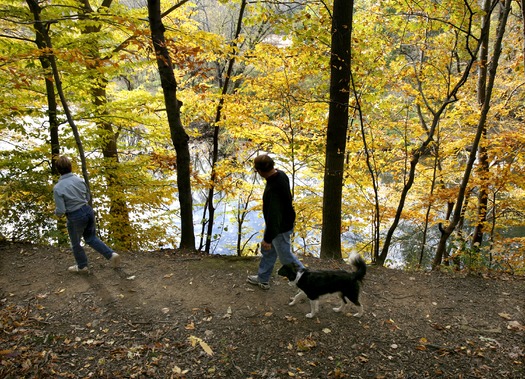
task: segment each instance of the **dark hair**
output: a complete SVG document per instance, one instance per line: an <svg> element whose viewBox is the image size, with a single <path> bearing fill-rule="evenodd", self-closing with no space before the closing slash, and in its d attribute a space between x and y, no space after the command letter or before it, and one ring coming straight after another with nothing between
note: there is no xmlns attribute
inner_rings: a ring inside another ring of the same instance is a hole
<svg viewBox="0 0 525 379"><path fill-rule="evenodd" d="M69 158L65 156L59 156L56 160L56 168L60 175L62 175L73 172L72 171L72 164Z"/></svg>
<svg viewBox="0 0 525 379"><path fill-rule="evenodd" d="M256 170L263 172L267 172L271 171L274 167L274 162L272 158L268 155L266 154L265 154L257 156L254 160L254 166Z"/></svg>

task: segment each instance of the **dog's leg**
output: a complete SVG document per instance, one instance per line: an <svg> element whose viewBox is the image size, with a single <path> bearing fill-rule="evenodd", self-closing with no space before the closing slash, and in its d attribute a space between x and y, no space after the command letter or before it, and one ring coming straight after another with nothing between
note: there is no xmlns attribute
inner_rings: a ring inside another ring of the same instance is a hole
<svg viewBox="0 0 525 379"><path fill-rule="evenodd" d="M291 306L296 304L303 299L307 297L305 293L301 290L300 289L298 293L297 293L289 304Z"/></svg>
<svg viewBox="0 0 525 379"><path fill-rule="evenodd" d="M359 309L358 312L353 315L355 317L361 317L363 315L364 311L364 309L362 305L360 303L358 306Z"/></svg>
<svg viewBox="0 0 525 379"><path fill-rule="evenodd" d="M359 300L359 295L357 292L357 296L355 293L350 293L349 296L346 296L346 300L347 299L353 303L357 308L358 306L358 312L352 315L355 317L360 317L363 315L364 311L364 309L362 305ZM343 302L345 298L343 297Z"/></svg>
<svg viewBox="0 0 525 379"><path fill-rule="evenodd" d="M346 304L346 302L343 294L341 293L340 292L341 305L338 307L334 307L333 310L335 312L341 312L344 308Z"/></svg>
<svg viewBox="0 0 525 379"><path fill-rule="evenodd" d="M313 318L318 312L319 306L319 302L316 298L316 300L310 300L311 312L307 314L306 315L307 318Z"/></svg>
<svg viewBox="0 0 525 379"><path fill-rule="evenodd" d="M334 307L333 310L335 312L341 312L344 308L346 304L344 301L342 301L340 306L338 307Z"/></svg>

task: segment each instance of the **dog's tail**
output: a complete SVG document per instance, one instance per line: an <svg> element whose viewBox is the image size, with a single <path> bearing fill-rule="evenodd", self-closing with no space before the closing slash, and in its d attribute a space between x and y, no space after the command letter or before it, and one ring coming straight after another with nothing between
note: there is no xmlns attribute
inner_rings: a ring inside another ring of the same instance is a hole
<svg viewBox="0 0 525 379"><path fill-rule="evenodd" d="M367 268L366 263L363 258L362 256L355 252L350 255L349 259L349 263L356 268L355 277L358 281L362 281L366 274Z"/></svg>

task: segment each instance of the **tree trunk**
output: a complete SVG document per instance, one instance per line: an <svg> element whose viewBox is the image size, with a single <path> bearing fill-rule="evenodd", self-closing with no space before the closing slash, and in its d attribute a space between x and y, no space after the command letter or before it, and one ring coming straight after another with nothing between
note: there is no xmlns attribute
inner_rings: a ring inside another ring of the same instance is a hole
<svg viewBox="0 0 525 379"><path fill-rule="evenodd" d="M478 150L478 155L479 165L477 170L480 182L478 196L478 218L472 240L472 247L477 250L481 245L484 233L483 229L487 218L488 200L488 185L487 180L489 172L489 165L486 147L484 141L486 141L487 134L486 125L483 126L482 138ZM486 89L488 57L489 39L487 34L483 40L480 52L480 61L478 73L478 104L482 107L486 100ZM483 24L487 23L490 24L490 0L485 0L483 7L485 14L483 18Z"/></svg>
<svg viewBox="0 0 525 379"><path fill-rule="evenodd" d="M112 123L106 120L108 115L107 108L108 99L106 90L108 82L101 69L108 58L101 57L100 50L96 39L88 47L89 58L85 66L90 74L90 84L91 98L96 110L103 110L95 115L95 121L100 137L102 153L104 158L104 173L107 183L107 195L110 203L109 210L109 238L113 245L130 250L134 247L130 244L134 239L129 237L134 233L131 225L125 192L122 187L117 171L119 160L118 145L117 147L118 132L115 132ZM82 0L80 19L98 21L96 12L92 8L89 2ZM88 35L100 32L102 24L90 22L81 32ZM108 9L112 5L112 0L104 0L100 7Z"/></svg>
<svg viewBox="0 0 525 379"><path fill-rule="evenodd" d="M346 145L346 138L348 126L348 114L351 69L351 39L353 12L353 0L334 0L332 27L331 31L332 35L330 66L331 71L330 88L330 101L327 131L323 202L323 214L321 248L320 257L326 259L341 259L341 220L343 176Z"/></svg>
<svg viewBox="0 0 525 379"><path fill-rule="evenodd" d="M33 15L35 23L34 23L36 32L43 38L42 43L46 46L46 50L43 54L43 59L46 59L49 64L50 65L55 85L65 114L74 136L81 161L82 172L83 176L89 196L89 203L92 203L91 193L86 161L83 146L78 129L74 121L64 94L58 68L56 63L56 59L54 54L51 40L47 31L48 23L41 20L40 14L41 10L39 3L35 0L26 0L27 3ZM59 146L58 141L58 134L57 137L56 146Z"/></svg>
<svg viewBox="0 0 525 379"><path fill-rule="evenodd" d="M446 249L446 245L448 238L454 230L461 218L463 208L462 206L467 191L467 187L474 164L476 160L481 138L484 132L488 113L490 109L490 102L496 74L502 47L502 42L505 31L508 15L510 11L512 0L506 0L500 12L498 21L497 36L494 46L494 53L489 68L488 82L486 89L486 96L481 110L481 114L476 133L460 187L452 220L446 228L444 228L438 245L435 258L432 266L435 270L441 263L442 257Z"/></svg>
<svg viewBox="0 0 525 379"><path fill-rule="evenodd" d="M521 13L523 25L522 30L522 42L523 40L522 53L524 66L525 68L525 0L521 0L520 2L521 6Z"/></svg>
<svg viewBox="0 0 525 379"><path fill-rule="evenodd" d="M53 78L53 71L49 57L45 54L40 54L39 60L43 69L45 83L48 108L47 112L48 118L50 138L51 158L51 172L52 176L58 177L59 173L56 166L56 160L60 154L60 143L58 129L58 118L57 120L58 108L57 100ZM35 32L35 42L38 48L42 51L52 47L47 45L46 41L50 41L47 27L40 19L41 8L36 2L29 0L28 4L33 15ZM67 234L62 233L57 236L57 241L59 245L67 245L69 241ZM57 223L58 229L65 229L65 221L58 218Z"/></svg>
<svg viewBox="0 0 525 379"><path fill-rule="evenodd" d="M50 136L51 154L52 158L51 160L52 174L58 176L59 174L56 168L56 159L60 154L60 143L58 135L57 105L57 101L54 84L52 78L53 73L52 72L51 63L47 55L41 54L39 58L44 74L48 107L48 119ZM32 12L35 23L34 26L36 33L35 43L39 49L43 51L51 47L46 45L46 42L49 38L48 32L45 24L42 22L40 17L41 9L35 1L29 0L28 4Z"/></svg>
<svg viewBox="0 0 525 379"><path fill-rule="evenodd" d="M170 56L166 45L164 34L165 28L161 19L160 4L160 0L148 0L148 10L152 42L153 44L163 91L171 137L176 152L177 176L177 183L179 195L179 200L181 216L181 235L180 248L192 250L195 250L195 240L193 220L193 201L191 192L189 138L182 124L180 113L181 102L176 98L177 90L177 85L174 74Z"/></svg>
<svg viewBox="0 0 525 379"><path fill-rule="evenodd" d="M437 175L438 169L440 172L439 141L439 131L438 136L436 143L434 162L429 196L429 200L427 206L424 222L423 232L420 252L419 254L418 265L421 267L423 263L424 256L427 240L427 236L429 227L430 215L432 208L433 202L432 200L437 183Z"/></svg>
<svg viewBox="0 0 525 379"><path fill-rule="evenodd" d="M354 94L357 113L359 117L360 129L365 155L367 169L371 179L374 196L374 209L372 215L372 248L371 253L372 261L376 262L379 255L380 239L380 226L381 222L380 217L380 208L378 182L378 173L373 164L373 154L369 148L366 136L365 127L360 100L356 90L352 74L351 76L352 93Z"/></svg>
<svg viewBox="0 0 525 379"><path fill-rule="evenodd" d="M213 233L215 206L214 205L214 194L216 175L215 167L218 160L219 142L219 128L218 123L222 117L222 112L224 101L224 96L227 94L231 75L235 61L235 55L237 43L235 42L240 34L242 26L242 22L247 1L246 0L242 0L239 13L235 35L231 47L232 55L230 58L222 89L222 93L217 106L216 115L214 124L213 145L211 168L211 174L210 187L208 193L208 199L207 203L209 216L208 221L205 248L205 253L208 254L210 253L211 242Z"/></svg>

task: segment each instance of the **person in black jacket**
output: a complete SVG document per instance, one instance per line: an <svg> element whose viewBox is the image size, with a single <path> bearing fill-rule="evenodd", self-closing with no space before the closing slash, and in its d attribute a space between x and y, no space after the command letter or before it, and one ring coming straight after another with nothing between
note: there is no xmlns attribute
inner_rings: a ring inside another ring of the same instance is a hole
<svg viewBox="0 0 525 379"><path fill-rule="evenodd" d="M261 243L261 249L262 257L259 265L258 274L248 276L247 282L251 284L257 285L261 288L266 290L270 288L269 281L278 256L282 265L287 264L294 263L300 268L304 267L297 257L291 252L291 243L290 239L293 229L296 215L293 207L289 181L288 176L282 171L275 169L273 160L269 155L266 154L257 156L254 160L254 167L261 177L267 180L263 195L263 214L265 222L265 230L263 239Z"/></svg>

